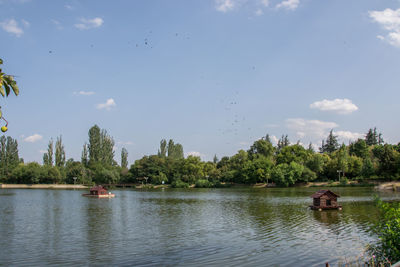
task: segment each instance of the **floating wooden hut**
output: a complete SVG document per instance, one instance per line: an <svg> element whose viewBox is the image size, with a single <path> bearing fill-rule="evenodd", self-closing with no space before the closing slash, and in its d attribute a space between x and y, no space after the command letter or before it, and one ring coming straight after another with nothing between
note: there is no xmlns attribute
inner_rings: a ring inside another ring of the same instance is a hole
<svg viewBox="0 0 400 267"><path fill-rule="evenodd" d="M336 209L341 210L342 206L337 204L337 198L340 197L340 196L329 190L320 190L310 196L313 198L313 205L310 206L311 209L320 211L330 209Z"/></svg>
<svg viewBox="0 0 400 267"><path fill-rule="evenodd" d="M100 185L99 186L95 186L91 188L90 189L90 193L88 194L83 194L82 196L88 197L101 198L111 198L115 197L115 194L111 194L113 193L107 191L107 189Z"/></svg>

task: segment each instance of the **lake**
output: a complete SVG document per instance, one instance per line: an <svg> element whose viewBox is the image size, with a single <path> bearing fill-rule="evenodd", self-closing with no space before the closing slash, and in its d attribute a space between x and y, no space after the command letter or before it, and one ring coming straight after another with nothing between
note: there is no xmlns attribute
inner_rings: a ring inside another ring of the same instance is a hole
<svg viewBox="0 0 400 267"><path fill-rule="evenodd" d="M306 207L313 201L309 196L319 188L254 189L250 188L199 189L110 190L117 195L115 199L93 199L80 196L87 191L78 190L0 189L0 265L9 266L77 265L150 266L158 265L175 266L323 266L326 261L332 264L357 257L364 251L366 244L376 241L376 236L370 232L370 227L377 219L377 212L371 200L375 189L367 187L353 188L332 188L340 196L339 203L343 205L343 211L313 211ZM380 192L382 199L400 199L400 193Z"/></svg>

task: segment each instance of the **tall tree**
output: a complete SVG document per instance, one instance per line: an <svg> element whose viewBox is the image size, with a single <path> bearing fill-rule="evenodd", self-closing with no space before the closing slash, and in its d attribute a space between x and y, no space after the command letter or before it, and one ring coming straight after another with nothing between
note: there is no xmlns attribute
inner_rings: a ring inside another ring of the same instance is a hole
<svg viewBox="0 0 400 267"><path fill-rule="evenodd" d="M65 165L66 158L65 153L64 146L62 143L62 136L58 137L57 137L56 143L55 160L55 166L60 167L64 167Z"/></svg>
<svg viewBox="0 0 400 267"><path fill-rule="evenodd" d="M290 142L288 138L288 135L282 135L281 139L278 140L277 148L278 150L279 151L285 147L290 145Z"/></svg>
<svg viewBox="0 0 400 267"><path fill-rule="evenodd" d="M264 138L265 142L266 140L267 142L272 144L269 134L266 134L266 136Z"/></svg>
<svg viewBox="0 0 400 267"><path fill-rule="evenodd" d="M5 178L9 172L10 173L17 166L20 160L19 158L18 151L18 144L16 140L10 137L1 136L0 139L0 172L1 176L0 178Z"/></svg>
<svg viewBox="0 0 400 267"><path fill-rule="evenodd" d="M83 166L87 167L88 163L88 146L86 142L83 146L83 149L81 157L81 162L83 165Z"/></svg>
<svg viewBox="0 0 400 267"><path fill-rule="evenodd" d="M175 154L174 156L175 150L175 145L173 140L171 138L168 143L167 149L168 157L169 158L174 158Z"/></svg>
<svg viewBox="0 0 400 267"><path fill-rule="evenodd" d="M175 159L182 159L184 158L184 154L183 147L182 145L178 143L178 144L175 145Z"/></svg>
<svg viewBox="0 0 400 267"><path fill-rule="evenodd" d="M88 147L89 151L89 163L95 163L100 161L101 149L101 145L100 128L96 125L95 125L89 129L89 143Z"/></svg>
<svg viewBox="0 0 400 267"><path fill-rule="evenodd" d="M128 165L128 151L124 148L122 148L121 151L121 166L123 169L127 169Z"/></svg>
<svg viewBox="0 0 400 267"><path fill-rule="evenodd" d="M218 163L218 159L216 153L213 158L213 163L216 164Z"/></svg>
<svg viewBox="0 0 400 267"><path fill-rule="evenodd" d="M110 135L108 135L107 131L103 129L101 132L100 139L101 148L100 161L101 162L107 166L111 166L114 165L114 147L115 143L113 139Z"/></svg>
<svg viewBox="0 0 400 267"><path fill-rule="evenodd" d="M47 153L44 153L43 158L43 164L49 166L53 166L53 139L50 139L49 143L48 144Z"/></svg>
<svg viewBox="0 0 400 267"><path fill-rule="evenodd" d="M160 142L160 147L158 155L161 157L165 158L167 154L167 141L164 139L163 138Z"/></svg>
<svg viewBox="0 0 400 267"><path fill-rule="evenodd" d="M334 153L332 152L336 151L339 147L338 141L337 138L338 137L333 134L333 130L331 130L326 140L325 144L323 144L322 151L323 152Z"/></svg>
<svg viewBox="0 0 400 267"><path fill-rule="evenodd" d="M370 128L367 133L365 137L365 140L368 146L371 146L383 143L382 135L379 133L378 135L377 130L375 126L374 129Z"/></svg>
<svg viewBox="0 0 400 267"><path fill-rule="evenodd" d="M9 95L11 90L13 91L16 96L19 94L19 89L15 80L14 79L13 75L8 75L2 72L1 66L0 68L0 93L3 97ZM3 63L3 61L1 58L0 60L0 65L4 64Z"/></svg>
<svg viewBox="0 0 400 267"><path fill-rule="evenodd" d="M180 144L179 143L175 144L173 140L171 138L168 143L167 148L168 158L175 159L180 159L184 158L183 146Z"/></svg>

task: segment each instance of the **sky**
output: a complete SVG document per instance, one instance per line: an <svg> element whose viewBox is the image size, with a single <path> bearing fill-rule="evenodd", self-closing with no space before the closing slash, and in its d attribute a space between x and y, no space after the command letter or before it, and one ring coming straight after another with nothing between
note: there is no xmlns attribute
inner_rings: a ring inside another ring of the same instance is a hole
<svg viewBox="0 0 400 267"><path fill-rule="evenodd" d="M3 115L9 122L8 135L18 140L20 155L27 162L36 161L40 163L50 139L61 135L68 158L80 160L83 144L88 141L88 130L95 124L104 129L115 139L115 160L119 161L122 146L128 150L130 164L145 155L156 154L161 139L171 139L183 145L185 155L195 155L207 160L233 155L240 149L248 149L254 141L268 134L274 143L285 133L292 143L311 144L317 149L331 130L345 144L364 136L369 128L376 127L387 143L400 143L400 74L400 0L354 0L350 1L292 0L184 0L108 1L0 0L0 58L4 60L3 72L16 76L21 95L0 99Z"/></svg>

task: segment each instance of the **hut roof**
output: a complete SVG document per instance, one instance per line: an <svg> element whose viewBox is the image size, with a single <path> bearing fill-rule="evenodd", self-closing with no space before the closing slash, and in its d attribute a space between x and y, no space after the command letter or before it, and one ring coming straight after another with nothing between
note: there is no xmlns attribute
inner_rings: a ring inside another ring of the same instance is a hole
<svg viewBox="0 0 400 267"><path fill-rule="evenodd" d="M103 186L99 185L100 186L95 186L91 188L90 187L90 191L107 191Z"/></svg>
<svg viewBox="0 0 400 267"><path fill-rule="evenodd" d="M320 190L318 191L312 195L311 194L311 198L319 198L324 195L327 194L328 194L332 195L336 197L340 197L340 196L336 194L329 190Z"/></svg>

